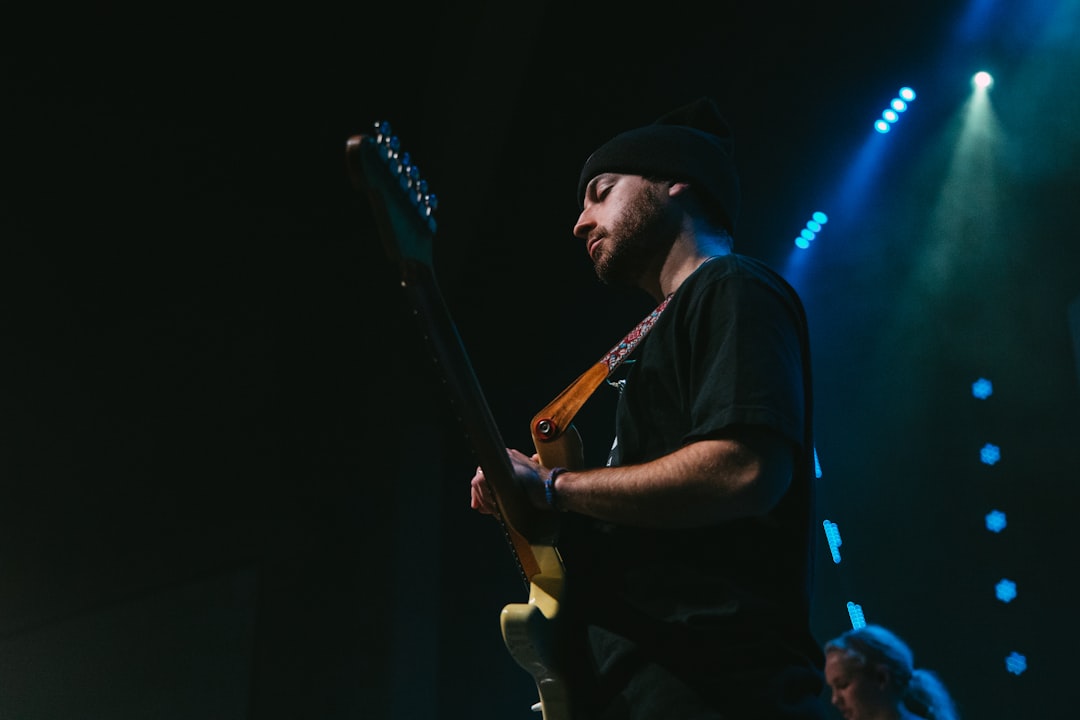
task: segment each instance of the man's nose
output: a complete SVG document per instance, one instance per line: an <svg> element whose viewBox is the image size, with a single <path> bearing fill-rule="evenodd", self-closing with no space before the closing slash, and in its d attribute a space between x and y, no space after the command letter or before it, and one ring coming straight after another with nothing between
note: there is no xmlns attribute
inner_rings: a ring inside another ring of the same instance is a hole
<svg viewBox="0 0 1080 720"><path fill-rule="evenodd" d="M573 228L573 233L575 237L583 240L587 240L590 231L595 227L596 223L591 218L590 208L587 205L581 212Z"/></svg>
<svg viewBox="0 0 1080 720"><path fill-rule="evenodd" d="M587 239L589 226L584 219L584 213L579 217L573 228L573 235L580 239Z"/></svg>

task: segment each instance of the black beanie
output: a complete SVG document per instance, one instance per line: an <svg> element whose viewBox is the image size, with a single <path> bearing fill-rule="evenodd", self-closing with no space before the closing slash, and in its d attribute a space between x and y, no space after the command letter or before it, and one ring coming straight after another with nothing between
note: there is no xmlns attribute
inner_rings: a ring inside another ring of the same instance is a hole
<svg viewBox="0 0 1080 720"><path fill-rule="evenodd" d="M577 192L579 203L583 204L587 184L597 175L608 172L632 174L691 183L709 208L719 210L726 228L733 234L740 203L739 181L733 158L733 142L731 129L711 98L701 97L694 101L667 113L651 124L619 134L597 149L586 161L580 175Z"/></svg>

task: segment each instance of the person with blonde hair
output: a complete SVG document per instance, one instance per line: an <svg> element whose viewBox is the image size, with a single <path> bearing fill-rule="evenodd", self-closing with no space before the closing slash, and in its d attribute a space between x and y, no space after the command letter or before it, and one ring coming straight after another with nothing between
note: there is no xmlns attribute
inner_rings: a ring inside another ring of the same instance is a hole
<svg viewBox="0 0 1080 720"><path fill-rule="evenodd" d="M959 720L955 704L941 679L933 671L915 667L913 654L908 644L893 632L879 625L868 625L848 631L824 644L826 681L831 689L831 701L845 720L913 720L918 717L933 720Z"/></svg>

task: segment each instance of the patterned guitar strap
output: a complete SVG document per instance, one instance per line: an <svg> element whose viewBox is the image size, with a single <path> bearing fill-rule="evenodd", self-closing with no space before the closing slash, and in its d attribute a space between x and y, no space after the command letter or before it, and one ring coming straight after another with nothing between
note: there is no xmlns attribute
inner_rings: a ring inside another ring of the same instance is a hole
<svg viewBox="0 0 1080 720"><path fill-rule="evenodd" d="M538 450L539 444L553 441L565 432L580 409L596 390L628 356L653 327L673 296L669 294L661 303L596 363L573 382L550 403L533 417L531 431Z"/></svg>

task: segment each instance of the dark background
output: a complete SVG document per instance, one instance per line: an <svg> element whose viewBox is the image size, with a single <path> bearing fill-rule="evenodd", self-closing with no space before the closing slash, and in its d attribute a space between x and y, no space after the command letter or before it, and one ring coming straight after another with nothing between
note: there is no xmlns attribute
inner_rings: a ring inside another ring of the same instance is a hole
<svg viewBox="0 0 1080 720"><path fill-rule="evenodd" d="M528 449L528 420L648 312L648 298L602 289L570 228L578 213L574 193L579 166L599 143L701 94L714 95L734 126L745 198L736 243L777 266L804 295L813 334L822 515L840 526L843 562L832 564L822 532L814 628L822 642L849 627L848 601L911 641L918 664L939 671L966 717L1073 717L1070 680L1077 643L1075 549L1080 268L1075 229L1080 18L1074 1L957 3L734 4L586 7L557 1L522 7L463 2L384 7L131 10L109 3L4 22L0 347L0 716L14 718L532 718L533 686L503 648L497 620L502 605L526 598L498 525L467 509L467 480L475 464L376 232L367 201L348 184L345 139L388 119L441 199L434 261L441 288L506 443ZM605 456L614 399L601 389L578 418L591 460ZM891 134L877 136L870 124L903 84L920 93ZM966 115L972 73L992 71L991 115ZM832 218L809 250L797 251L791 241L816 209ZM993 586L1003 577L1017 582L1016 600L997 601ZM991 534L982 518L993 508L1007 513L1006 530ZM982 376L995 383L990 399L973 399L970 384ZM1004 658L1016 651L1028 659L1023 675L1007 673ZM1002 448L997 465L978 462L986 442Z"/></svg>

